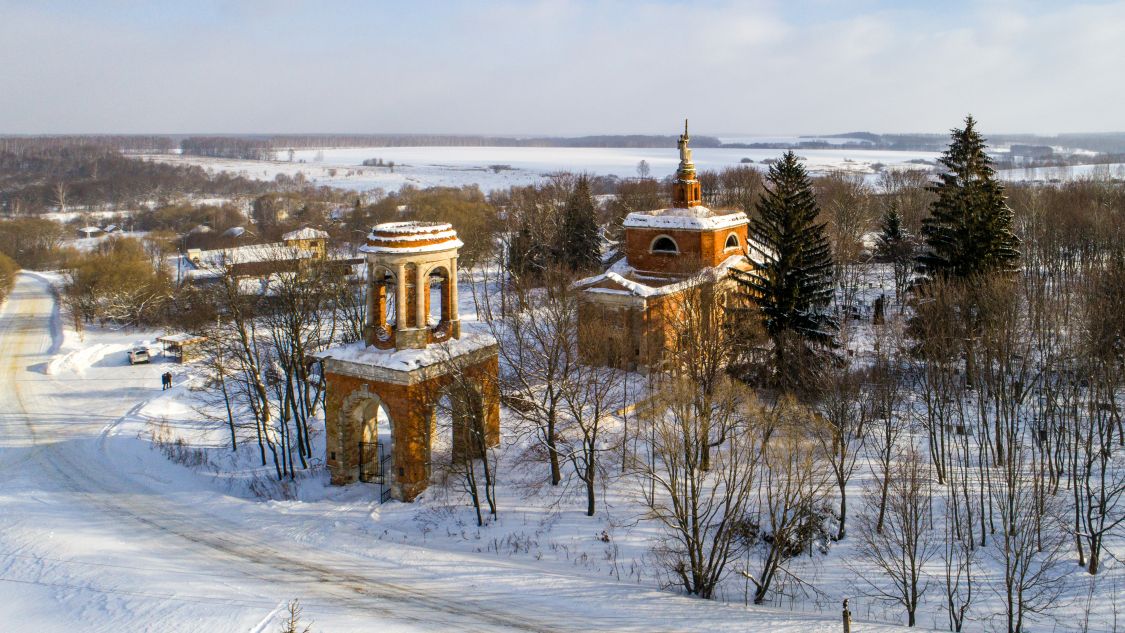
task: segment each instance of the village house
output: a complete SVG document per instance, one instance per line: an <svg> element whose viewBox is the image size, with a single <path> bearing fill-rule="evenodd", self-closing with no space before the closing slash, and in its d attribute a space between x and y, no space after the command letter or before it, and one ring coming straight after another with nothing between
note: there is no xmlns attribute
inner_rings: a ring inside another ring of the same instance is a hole
<svg viewBox="0 0 1125 633"><path fill-rule="evenodd" d="M331 259L341 265L357 266L363 262L360 258L332 257L327 248L328 235L325 231L306 227L284 234L280 242L257 244L210 250L187 249L182 260L181 280L186 283L204 284L212 282L221 276L228 274L237 279L248 294L265 293L272 275L299 270L309 262Z"/></svg>

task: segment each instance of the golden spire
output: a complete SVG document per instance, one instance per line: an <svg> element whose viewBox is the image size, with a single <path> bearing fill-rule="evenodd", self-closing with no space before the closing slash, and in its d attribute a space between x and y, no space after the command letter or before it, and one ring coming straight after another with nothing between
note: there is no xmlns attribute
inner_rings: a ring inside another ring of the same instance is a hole
<svg viewBox="0 0 1125 633"><path fill-rule="evenodd" d="M700 187L696 177L696 170L692 161L691 150L689 146L690 137L688 130L688 119L685 118L684 132L679 138L677 143L680 155L680 161L677 171L677 178L673 188L673 201L675 207L687 207L698 206L701 202Z"/></svg>

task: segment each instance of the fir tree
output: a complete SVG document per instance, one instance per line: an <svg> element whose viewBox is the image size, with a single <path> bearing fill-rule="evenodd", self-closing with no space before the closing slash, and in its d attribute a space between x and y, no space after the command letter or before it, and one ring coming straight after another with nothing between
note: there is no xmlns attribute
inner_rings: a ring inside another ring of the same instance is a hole
<svg viewBox="0 0 1125 633"><path fill-rule="evenodd" d="M557 263L573 271L588 271L596 269L601 265L601 238L597 221L594 202L590 192L588 177L581 176L568 197L562 219L560 247L556 257Z"/></svg>
<svg viewBox="0 0 1125 633"><path fill-rule="evenodd" d="M915 269L925 282L939 277L959 280L967 280L980 275L1015 272L1019 265L1019 241L1012 231L1013 216L1005 201L1003 186L996 180L991 160L985 151L985 141L976 130L974 118L967 116L964 129L952 129L952 142L940 161L947 170L940 177L940 182L931 188L938 196L931 206L931 216L925 219L922 226L923 252L918 256Z"/></svg>
<svg viewBox="0 0 1125 633"><path fill-rule="evenodd" d="M508 269L514 277L529 277L535 279L545 271L546 267L545 246L541 241L537 240L528 226L524 224L519 227L511 237L508 246Z"/></svg>
<svg viewBox="0 0 1125 633"><path fill-rule="evenodd" d="M896 205L892 204L882 217L880 225L880 231L876 245L875 253L878 258L893 265L896 297L901 301L913 263L916 249L914 239L905 229L902 224L902 218Z"/></svg>
<svg viewBox="0 0 1125 633"><path fill-rule="evenodd" d="M824 223L817 223L819 211L808 175L791 150L781 160L770 167L766 187L757 204L757 215L749 225L751 248L756 251L761 266L749 272L731 271L739 287L738 297L755 306L760 312L765 330L772 342L773 352L772 383L785 390L800 390L811 386L806 382L814 376L816 366L836 345L837 322L826 310L833 296L832 271L833 262ZM747 309L734 307L734 316Z"/></svg>

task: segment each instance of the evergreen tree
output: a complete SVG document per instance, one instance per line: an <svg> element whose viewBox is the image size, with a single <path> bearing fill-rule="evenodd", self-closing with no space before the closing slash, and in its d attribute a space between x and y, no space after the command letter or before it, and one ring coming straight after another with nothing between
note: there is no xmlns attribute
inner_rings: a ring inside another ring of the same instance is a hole
<svg viewBox="0 0 1125 633"><path fill-rule="evenodd" d="M1002 185L996 180L990 157L985 152L985 141L975 129L975 119L967 116L964 129L952 129L952 142L940 161L947 169L940 177L940 182L931 188L938 196L931 206L931 216L925 219L922 226L923 252L918 256L915 269L924 280L932 280L938 277L965 280L981 275L1015 272L1019 265L1019 241L1012 231L1012 213L1006 204Z"/></svg>
<svg viewBox="0 0 1125 633"><path fill-rule="evenodd" d="M536 279L543 273L547 266L546 257L546 246L534 236L532 230L525 224L521 224L511 237L508 246L508 270L514 277L528 277Z"/></svg>
<svg viewBox="0 0 1125 633"><path fill-rule="evenodd" d="M819 212L808 174L791 150L769 169L766 187L757 204L757 215L749 225L751 248L756 251L761 266L749 272L731 271L739 288L738 297L760 311L765 330L772 342L773 356L770 378L773 385L786 390L799 390L813 386L807 381L815 376L817 367L836 345L837 322L826 310L833 296L832 271L833 262L824 224L816 222ZM742 307L733 307L734 317L746 316Z"/></svg>
<svg viewBox="0 0 1125 633"><path fill-rule="evenodd" d="M880 231L876 245L875 253L878 258L893 265L896 297L901 301L913 263L916 249L914 239L903 227L901 215L898 210L897 205L892 204L882 217L880 225Z"/></svg>
<svg viewBox="0 0 1125 633"><path fill-rule="evenodd" d="M601 264L601 238L598 226L594 202L590 192L588 177L580 176L577 181L566 202L562 219L560 248L556 256L557 263L573 271L590 271L599 268Z"/></svg>

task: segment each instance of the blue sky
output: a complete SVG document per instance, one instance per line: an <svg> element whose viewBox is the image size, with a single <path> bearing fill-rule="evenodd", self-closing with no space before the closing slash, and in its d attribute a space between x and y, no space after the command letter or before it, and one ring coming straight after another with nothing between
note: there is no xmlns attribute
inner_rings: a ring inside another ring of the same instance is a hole
<svg viewBox="0 0 1125 633"><path fill-rule="evenodd" d="M291 1L0 2L0 133L283 132L404 132L520 134L667 133L686 115L700 133L828 133L860 130L943 132L971 111L987 132L1048 132L1124 130L1120 105L1125 99L1121 65L1125 57L1125 2L894 2L873 0L785 2L569 2L558 0L491 2L309 2Z"/></svg>

